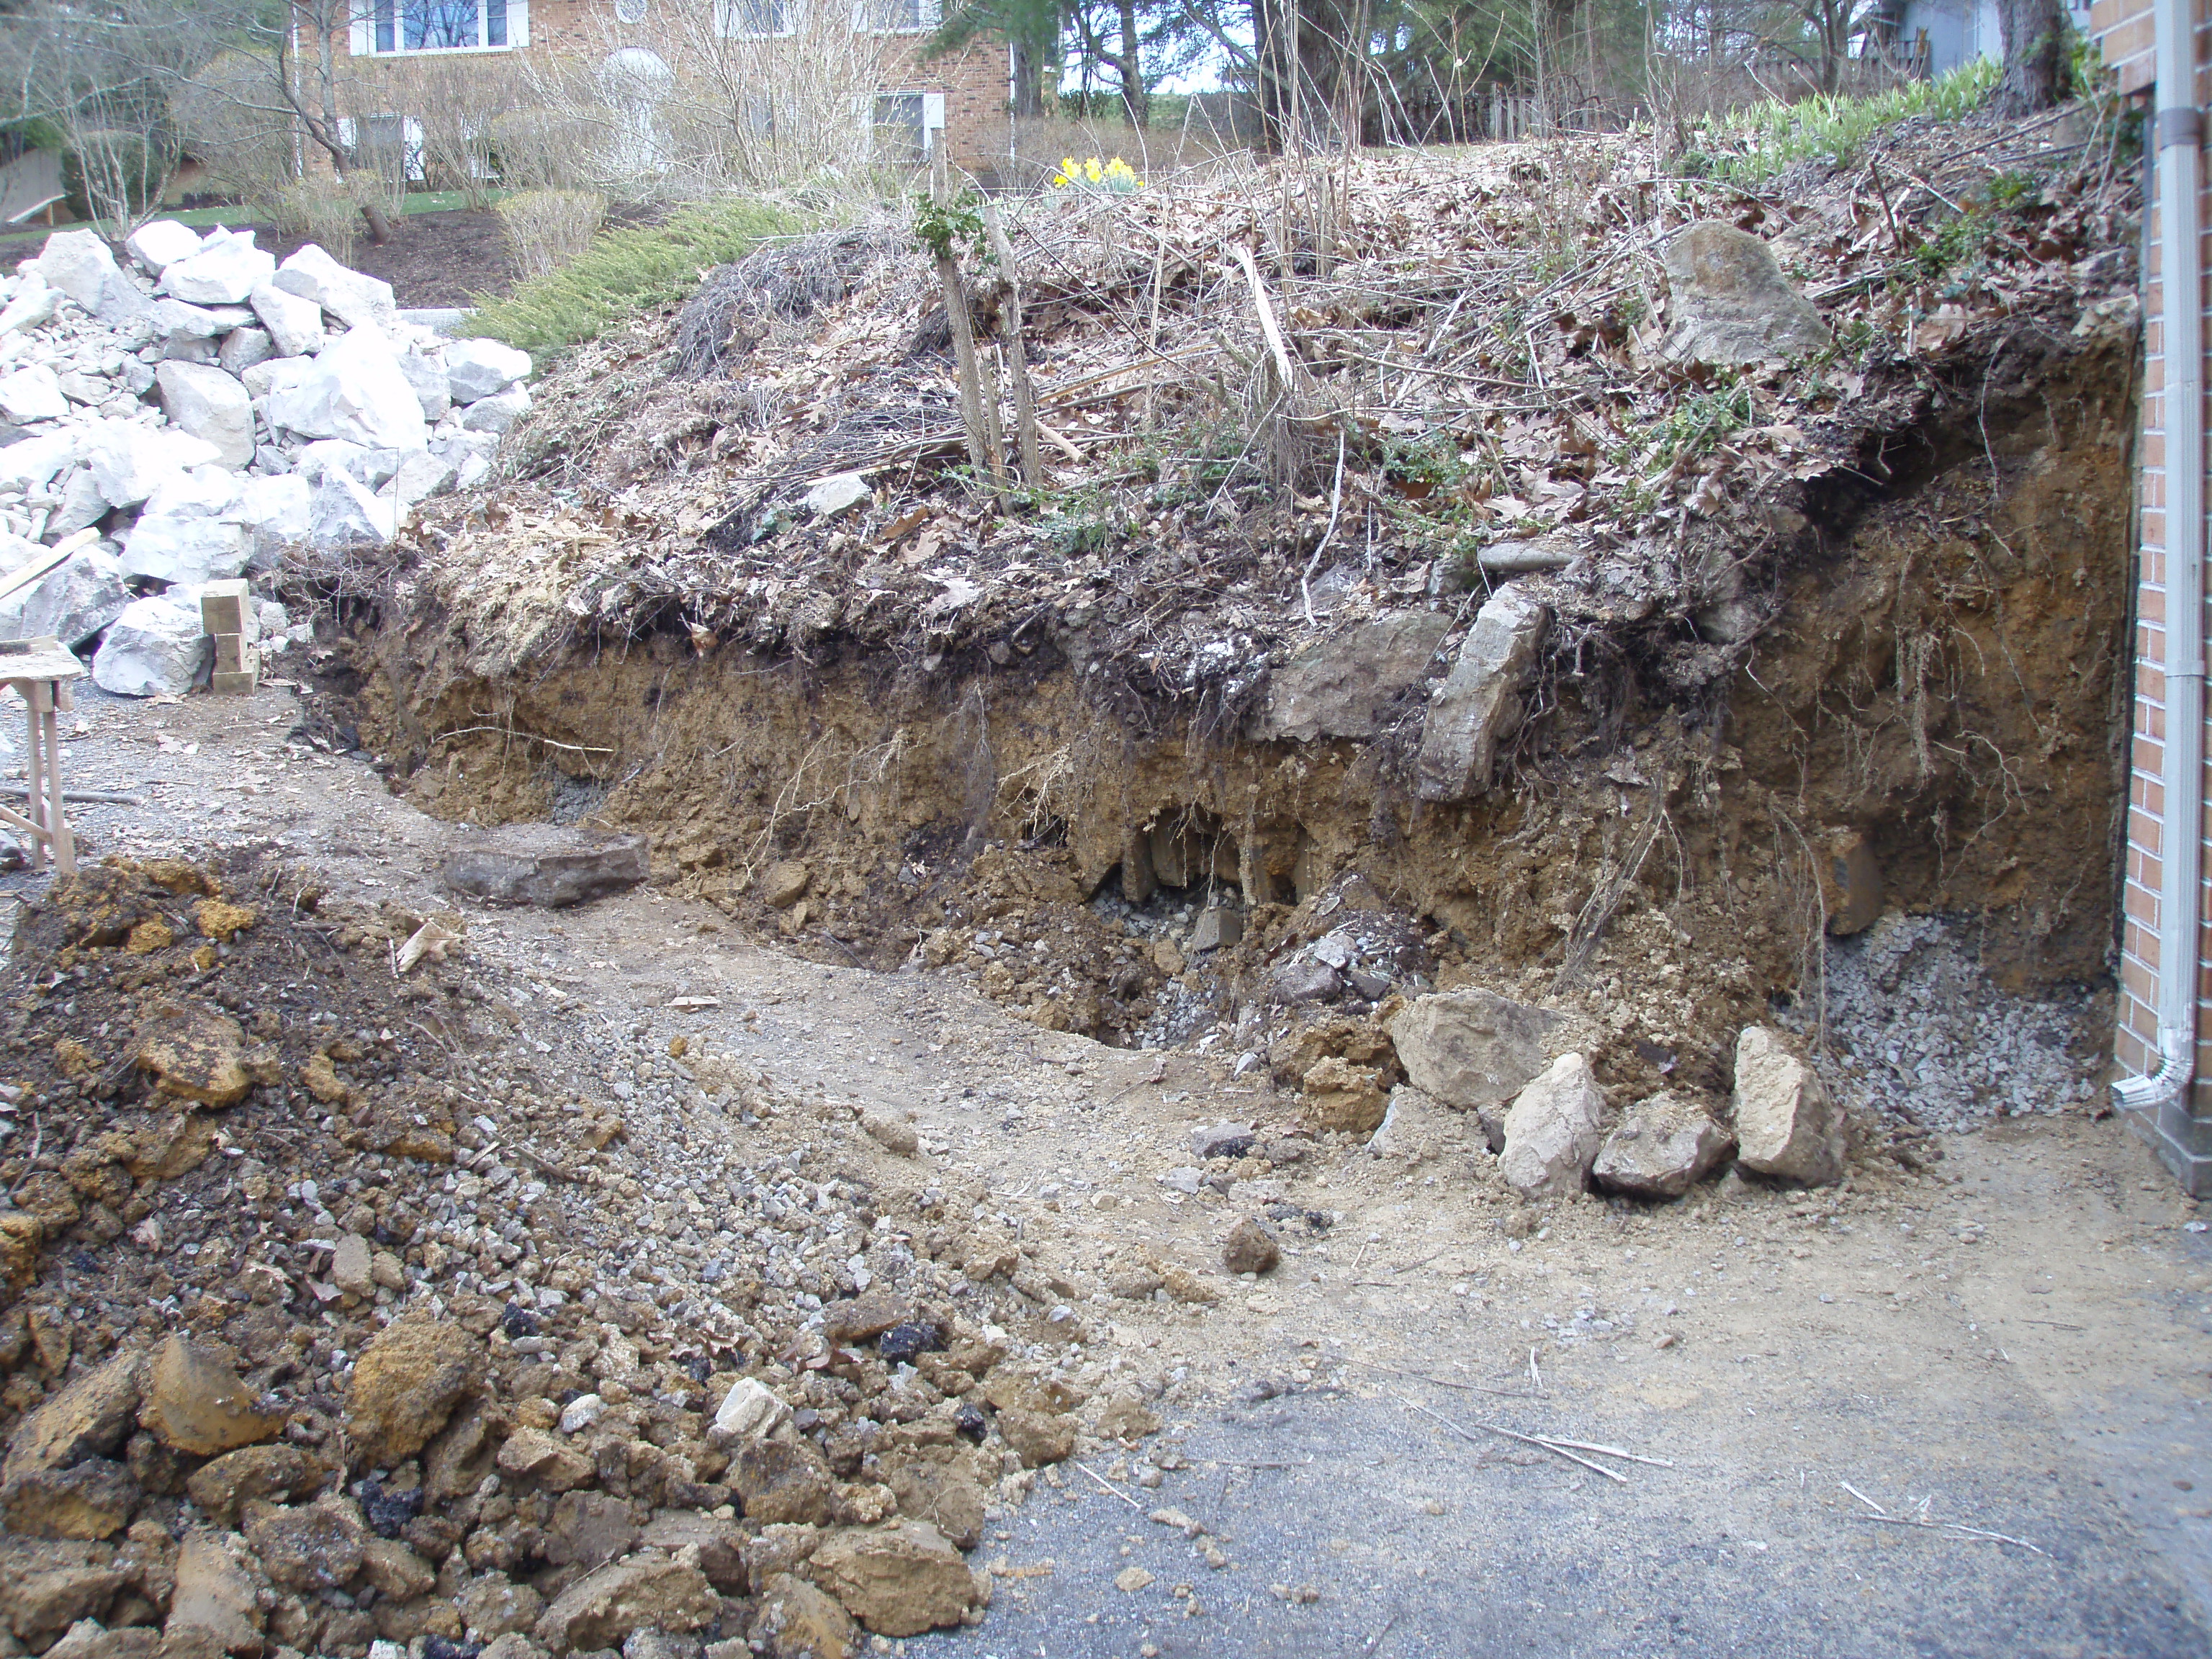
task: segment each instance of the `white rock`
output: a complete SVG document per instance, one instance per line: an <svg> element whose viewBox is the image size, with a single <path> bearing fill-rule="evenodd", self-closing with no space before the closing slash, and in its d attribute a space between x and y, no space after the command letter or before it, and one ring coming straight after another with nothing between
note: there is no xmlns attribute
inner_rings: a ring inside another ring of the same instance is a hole
<svg viewBox="0 0 2212 1659"><path fill-rule="evenodd" d="M279 389L295 386L313 369L314 359L307 356L280 356L252 365L241 372L240 378L251 396L258 398L270 397Z"/></svg>
<svg viewBox="0 0 2212 1659"><path fill-rule="evenodd" d="M398 471L403 453L427 453L427 452L403 452L388 448L371 448L343 440L326 439L307 445L295 453L295 470L311 483L319 483L332 472L342 471L375 492Z"/></svg>
<svg viewBox="0 0 2212 1659"><path fill-rule="evenodd" d="M716 1412L713 1428L739 1441L765 1440L789 1414L786 1403L757 1378L742 1377L733 1386Z"/></svg>
<svg viewBox="0 0 2212 1659"><path fill-rule="evenodd" d="M1520 1091L1506 1115L1500 1170L1509 1183L1528 1196L1542 1196L1580 1191L1601 1146L1601 1126L1607 1102L1583 1054L1571 1053L1560 1056L1545 1073Z"/></svg>
<svg viewBox="0 0 2212 1659"><path fill-rule="evenodd" d="M158 338L167 349L204 341L213 341L226 331L223 320L216 311L167 296L154 301L149 313Z"/></svg>
<svg viewBox="0 0 2212 1659"><path fill-rule="evenodd" d="M403 459L395 477L393 494L403 513L424 500L451 489L458 475L458 467L453 459L419 451Z"/></svg>
<svg viewBox="0 0 2212 1659"><path fill-rule="evenodd" d="M344 471L334 469L328 472L313 497L307 544L320 551L340 552L366 545L380 546L390 543L396 532L396 505L375 495Z"/></svg>
<svg viewBox="0 0 2212 1659"><path fill-rule="evenodd" d="M125 240L125 250L146 269L157 274L167 266L198 253L202 244L198 232L173 220L153 220L140 227Z"/></svg>
<svg viewBox="0 0 2212 1659"><path fill-rule="evenodd" d="M47 283L88 312L99 306L109 276L119 275L112 252L104 239L91 230L58 232L49 238L36 260L24 263Z"/></svg>
<svg viewBox="0 0 2212 1659"><path fill-rule="evenodd" d="M161 273L161 286L173 296L185 302L205 305L244 303L258 284L270 278L276 269L273 256L254 246L254 232L217 229L208 234L197 252L167 267Z"/></svg>
<svg viewBox="0 0 2212 1659"><path fill-rule="evenodd" d="M0 379L0 415L17 424L61 417L68 412L68 402L52 370L42 364L33 364Z"/></svg>
<svg viewBox="0 0 2212 1659"><path fill-rule="evenodd" d="M434 422L444 416L452 404L448 377L443 362L435 355L411 349L399 354L397 360L402 374L416 394L425 421Z"/></svg>
<svg viewBox="0 0 2212 1659"><path fill-rule="evenodd" d="M58 538L95 524L111 510L112 506L100 491L88 467L76 465L63 477L60 492L63 500L47 523L46 533L49 538Z"/></svg>
<svg viewBox="0 0 2212 1659"><path fill-rule="evenodd" d="M420 449L427 447L428 431L416 396L402 374L388 342L373 327L357 326L325 349L298 382L280 389L272 386L269 410L270 425L311 438L337 437L373 448Z"/></svg>
<svg viewBox="0 0 2212 1659"><path fill-rule="evenodd" d="M125 696L180 695L189 690L212 647L203 630L197 588L182 587L130 603L109 626L94 660L93 678L104 691Z"/></svg>
<svg viewBox="0 0 2212 1659"><path fill-rule="evenodd" d="M518 386L507 392L468 404L461 417L465 430L505 434L530 407L531 397L526 389Z"/></svg>
<svg viewBox="0 0 2212 1659"><path fill-rule="evenodd" d="M0 337L19 331L30 331L52 319L64 297L59 289L51 287L33 272L27 275L23 286L0 312Z"/></svg>
<svg viewBox="0 0 2212 1659"><path fill-rule="evenodd" d="M248 530L253 542L252 563L257 566L270 563L286 549L307 544L313 523L313 487L306 477L292 473L246 478L239 504L232 515Z"/></svg>
<svg viewBox="0 0 2212 1659"><path fill-rule="evenodd" d="M461 490L471 489L489 474L492 465L490 459L483 453L471 453L460 463L453 488Z"/></svg>
<svg viewBox="0 0 2212 1659"><path fill-rule="evenodd" d="M20 440L0 449L0 488L24 488L46 483L79 459L84 440L82 432L66 429Z"/></svg>
<svg viewBox="0 0 2212 1659"><path fill-rule="evenodd" d="M220 453L213 444L187 434L152 428L133 422L110 420L91 431L85 441L83 456L100 495L113 507L128 507L148 500L161 486L196 467L220 461Z"/></svg>
<svg viewBox="0 0 2212 1659"><path fill-rule="evenodd" d="M1740 1164L1756 1172L1815 1185L1833 1184L1844 1174L1844 1119L1817 1074L1770 1028L1754 1025L1741 1031L1735 1052L1734 1104Z"/></svg>
<svg viewBox="0 0 2212 1659"><path fill-rule="evenodd" d="M162 484L148 501L139 520L124 537L124 568L131 575L191 585L241 574L252 552L252 535L235 516L243 495L240 479L220 465L203 465Z"/></svg>
<svg viewBox="0 0 2212 1659"><path fill-rule="evenodd" d="M872 499L872 490L861 474L849 472L833 475L817 481L807 492L801 504L816 518L832 518Z"/></svg>
<svg viewBox="0 0 2212 1659"><path fill-rule="evenodd" d="M253 457L253 419L250 397L242 383L219 368L165 361L156 372L163 409L173 426L215 447L221 463L234 469L247 465Z"/></svg>
<svg viewBox="0 0 2212 1659"><path fill-rule="evenodd" d="M103 546L94 543L37 581L27 592L10 597L0 612L0 636L20 639L49 635L74 648L112 623L131 602L131 597L120 562Z"/></svg>
<svg viewBox="0 0 2212 1659"><path fill-rule="evenodd" d="M264 329L249 326L234 329L224 337L218 349L217 362L223 372L234 377L242 375L247 368L274 356L273 337Z"/></svg>
<svg viewBox="0 0 2212 1659"><path fill-rule="evenodd" d="M608 1409L606 1401L596 1393L580 1395L569 1401L562 1411L557 1425L563 1434L574 1435L596 1425L605 1416Z"/></svg>
<svg viewBox="0 0 2212 1659"><path fill-rule="evenodd" d="M271 281L257 285L248 297L248 303L273 340L278 355L288 357L313 355L322 348L325 335L321 307L313 300L283 289Z"/></svg>
<svg viewBox="0 0 2212 1659"><path fill-rule="evenodd" d="M352 328L365 325L382 326L396 320L397 309L391 285L347 269L314 243L300 247L278 267L274 281L276 287L312 301Z"/></svg>
<svg viewBox="0 0 2212 1659"><path fill-rule="evenodd" d="M474 337L452 341L445 349L445 364L453 402L466 404L497 394L531 374L533 364L528 353L489 338Z"/></svg>

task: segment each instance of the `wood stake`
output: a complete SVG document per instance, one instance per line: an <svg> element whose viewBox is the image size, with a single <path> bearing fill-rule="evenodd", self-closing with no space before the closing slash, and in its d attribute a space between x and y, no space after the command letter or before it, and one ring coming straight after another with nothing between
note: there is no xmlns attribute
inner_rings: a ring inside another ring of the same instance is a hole
<svg viewBox="0 0 2212 1659"><path fill-rule="evenodd" d="M987 201L981 212L991 250L1000 264L1008 285L1006 343L1014 392L1018 443L1021 471L1024 483L1033 489L1042 487L1045 479L1039 447L1034 393L1026 361L1025 335L1020 275L1012 246L993 204Z"/></svg>

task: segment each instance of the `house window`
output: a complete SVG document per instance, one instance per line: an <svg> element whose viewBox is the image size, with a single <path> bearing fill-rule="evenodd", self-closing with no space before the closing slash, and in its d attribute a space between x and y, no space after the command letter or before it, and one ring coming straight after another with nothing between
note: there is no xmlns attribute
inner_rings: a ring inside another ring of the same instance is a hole
<svg viewBox="0 0 2212 1659"><path fill-rule="evenodd" d="M940 0L863 0L863 14L868 28L879 33L918 33L935 29L941 21L942 12Z"/></svg>
<svg viewBox="0 0 2212 1659"><path fill-rule="evenodd" d="M642 21L647 14L647 0L616 0L615 11L618 21L626 24L635 24Z"/></svg>
<svg viewBox="0 0 2212 1659"><path fill-rule="evenodd" d="M942 93L895 92L878 94L874 108L874 154L878 160L893 166L911 166L923 163L945 124L945 96Z"/></svg>
<svg viewBox="0 0 2212 1659"><path fill-rule="evenodd" d="M390 55L447 51L496 51L528 44L527 0L362 0L352 27L352 49L356 56Z"/></svg>
<svg viewBox="0 0 2212 1659"><path fill-rule="evenodd" d="M792 34L794 27L792 0L716 0L716 27L725 38L769 38Z"/></svg>

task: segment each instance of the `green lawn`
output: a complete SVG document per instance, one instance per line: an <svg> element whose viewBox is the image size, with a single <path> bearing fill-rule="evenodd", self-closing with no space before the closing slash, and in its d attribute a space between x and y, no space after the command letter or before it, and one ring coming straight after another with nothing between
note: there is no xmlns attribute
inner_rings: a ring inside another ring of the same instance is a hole
<svg viewBox="0 0 2212 1659"><path fill-rule="evenodd" d="M252 211L240 206L162 212L159 216L198 228L256 222ZM467 204L464 195L456 191L410 192L404 200L404 213L410 215L465 210ZM29 240L42 240L55 230L88 228L86 223L75 222L52 227L44 226L0 234L0 246Z"/></svg>

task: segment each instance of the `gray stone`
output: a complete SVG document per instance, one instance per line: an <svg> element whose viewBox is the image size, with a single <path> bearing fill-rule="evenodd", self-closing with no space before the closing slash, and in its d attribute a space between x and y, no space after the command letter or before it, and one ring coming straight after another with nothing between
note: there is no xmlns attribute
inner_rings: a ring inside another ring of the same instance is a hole
<svg viewBox="0 0 2212 1659"><path fill-rule="evenodd" d="M47 535L58 538L97 524L112 508L88 467L74 467L61 482L62 501L47 525Z"/></svg>
<svg viewBox="0 0 2212 1659"><path fill-rule="evenodd" d="M1435 1097L1410 1085L1400 1085L1392 1090L1383 1119L1368 1139L1368 1150L1382 1155L1410 1158L1429 1157L1464 1140L1467 1115L1447 1108Z"/></svg>
<svg viewBox="0 0 2212 1659"><path fill-rule="evenodd" d="M1436 993L1416 999L1392 1019L1389 1030L1409 1081L1447 1104L1463 1109L1483 1108L1507 1099L1544 1070L1547 1060L1544 1038L1560 1017L1546 1010L1516 1003L1483 988Z"/></svg>
<svg viewBox="0 0 2212 1659"><path fill-rule="evenodd" d="M499 393L530 375L533 365L529 354L495 340L478 337L453 340L445 349L445 366L453 402L468 404Z"/></svg>
<svg viewBox="0 0 2212 1659"><path fill-rule="evenodd" d="M365 325L383 329L397 320L393 291L390 284L343 267L318 245L309 243L295 251L277 269L272 282L276 288L312 301L353 329Z"/></svg>
<svg viewBox="0 0 2212 1659"><path fill-rule="evenodd" d="M273 338L265 329L255 327L240 327L225 335L218 349L217 363L223 372L234 377L242 375L246 368L270 358L274 354Z"/></svg>
<svg viewBox="0 0 2212 1659"><path fill-rule="evenodd" d="M234 469L248 465L253 456L253 418L251 399L241 382L221 368L177 362L163 362L156 373L164 411L174 427L215 447L221 463Z"/></svg>
<svg viewBox="0 0 2212 1659"><path fill-rule="evenodd" d="M1581 1190L1601 1147L1601 1125L1607 1102L1583 1055L1573 1052L1561 1056L1517 1094L1506 1116L1499 1170L1516 1189L1528 1197L1549 1196Z"/></svg>
<svg viewBox="0 0 2212 1659"><path fill-rule="evenodd" d="M1193 1155L1203 1159L1222 1157L1233 1158L1241 1157L1250 1151L1256 1139L1256 1130L1253 1125L1231 1122L1199 1127L1191 1133Z"/></svg>
<svg viewBox="0 0 2212 1659"><path fill-rule="evenodd" d="M1241 911L1224 906L1213 906L1203 910L1195 921L1186 950L1193 954L1233 945L1241 941L1243 933L1243 916Z"/></svg>
<svg viewBox="0 0 2212 1659"><path fill-rule="evenodd" d="M396 476L394 495L401 512L405 513L423 500L451 489L456 482L459 468L453 460L426 451L412 453L401 459Z"/></svg>
<svg viewBox="0 0 2212 1659"><path fill-rule="evenodd" d="M154 491L136 524L123 536L124 567L128 574L175 583L196 583L240 575L252 551L251 535L234 516L243 495L240 478L218 465L205 465L173 477Z"/></svg>
<svg viewBox="0 0 2212 1659"><path fill-rule="evenodd" d="M848 472L826 477L811 485L802 500L802 507L817 519L833 518L872 500L873 492L865 478L858 473Z"/></svg>
<svg viewBox="0 0 2212 1659"><path fill-rule="evenodd" d="M270 282L257 285L247 300L258 319L270 334L278 354L286 357L310 356L320 349L325 339L322 307L313 300L289 291Z"/></svg>
<svg viewBox="0 0 2212 1659"><path fill-rule="evenodd" d="M1267 981L1268 993L1274 1001L1289 1006L1334 1000L1343 994L1343 981L1334 968L1303 953L1275 969Z"/></svg>
<svg viewBox="0 0 2212 1659"><path fill-rule="evenodd" d="M1740 1164L1758 1173L1816 1185L1834 1184L1844 1175L1845 1151L1844 1115L1812 1067L1789 1048L1779 1032L1755 1024L1741 1032L1735 1053L1734 1105Z"/></svg>
<svg viewBox="0 0 2212 1659"><path fill-rule="evenodd" d="M444 416L452 405L448 376L441 359L419 350L410 349L401 352L396 359L403 377L416 395L425 421L433 423Z"/></svg>
<svg viewBox="0 0 2212 1659"><path fill-rule="evenodd" d="M219 461L219 453L214 445L186 434L123 421L107 421L88 433L82 454L94 481L105 500L114 507L128 507L144 502L164 485L185 475L188 470Z"/></svg>
<svg viewBox="0 0 2212 1659"><path fill-rule="evenodd" d="M20 330L31 331L52 319L65 297L58 289L50 286L33 271L25 270L20 290L0 312L0 337Z"/></svg>
<svg viewBox="0 0 2212 1659"><path fill-rule="evenodd" d="M1373 736L1390 702L1421 682L1449 623L1442 614L1419 611L1400 612L1345 628L1304 648L1271 676L1266 703L1256 722L1255 735L1261 738L1307 741L1323 736L1357 738Z"/></svg>
<svg viewBox="0 0 2212 1659"><path fill-rule="evenodd" d="M646 880L649 873L649 841L644 835L596 833L546 824L516 824L496 829L450 851L444 860L443 877L449 887L492 902L560 908L620 891Z"/></svg>
<svg viewBox="0 0 2212 1659"><path fill-rule="evenodd" d="M1592 1168L1592 1176L1601 1187L1639 1196L1671 1199L1679 1197L1727 1157L1735 1138L1694 1101L1670 1092L1662 1092L1631 1106L1605 1141Z"/></svg>
<svg viewBox="0 0 2212 1659"><path fill-rule="evenodd" d="M212 644L203 631L196 588L179 587L130 603L109 626L93 664L93 678L102 690L121 696L180 695L188 690L211 653Z"/></svg>
<svg viewBox="0 0 2212 1659"><path fill-rule="evenodd" d="M342 552L358 548L388 545L396 533L396 515L392 505L342 468L327 468L311 501L307 544L322 552Z"/></svg>
<svg viewBox="0 0 2212 1659"><path fill-rule="evenodd" d="M270 562L285 549L307 544L312 535L314 490L306 479L294 474L249 477L245 483L235 516L249 532L252 544L252 563L257 566Z"/></svg>
<svg viewBox="0 0 2212 1659"><path fill-rule="evenodd" d="M519 386L503 392L481 399L469 405L461 416L464 430L503 434L511 429L532 404L527 389Z"/></svg>
<svg viewBox="0 0 2212 1659"><path fill-rule="evenodd" d="M401 323L430 333L448 337L453 337L474 314L473 309L457 307L415 307L400 309L397 315Z"/></svg>
<svg viewBox="0 0 2212 1659"><path fill-rule="evenodd" d="M716 1433L732 1442L764 1440L790 1416L790 1408L783 1400L756 1378L740 1377L718 1407L712 1425Z"/></svg>
<svg viewBox="0 0 2212 1659"><path fill-rule="evenodd" d="M215 341L226 331L221 319L213 311L166 296L153 302L149 313L155 331L155 340L166 347Z"/></svg>
<svg viewBox="0 0 2212 1659"><path fill-rule="evenodd" d="M1495 592L1480 609L1451 671L1429 702L1417 763L1415 793L1425 801L1451 801L1484 792L1490 783L1498 744L1518 729L1524 710L1524 692L1534 672L1547 611L1510 584Z"/></svg>
<svg viewBox="0 0 2212 1659"><path fill-rule="evenodd" d="M51 636L70 647L79 647L113 623L130 605L131 597L122 563L109 550L95 543L35 582L27 591L9 597L0 612L0 636L20 639Z"/></svg>
<svg viewBox="0 0 2212 1659"><path fill-rule="evenodd" d="M78 459L87 438L80 430L62 429L15 441L0 449L0 487L21 487L44 483Z"/></svg>
<svg viewBox="0 0 2212 1659"><path fill-rule="evenodd" d="M163 269L161 283L169 295L188 303L202 305L234 305L245 302L258 284L269 279L276 269L273 255L255 246L252 230L230 231L218 228L204 238L197 252Z"/></svg>
<svg viewBox="0 0 2212 1659"><path fill-rule="evenodd" d="M1812 305L1784 277L1764 240L1719 221L1699 221L1684 228L1668 243L1662 258L1672 290L1674 318L1658 354L1668 362L1735 365L1802 356L1832 345L1833 337Z"/></svg>
<svg viewBox="0 0 2212 1659"><path fill-rule="evenodd" d="M34 364L0 378L0 416L16 424L59 418L68 413L68 402L53 370L42 364Z"/></svg>

